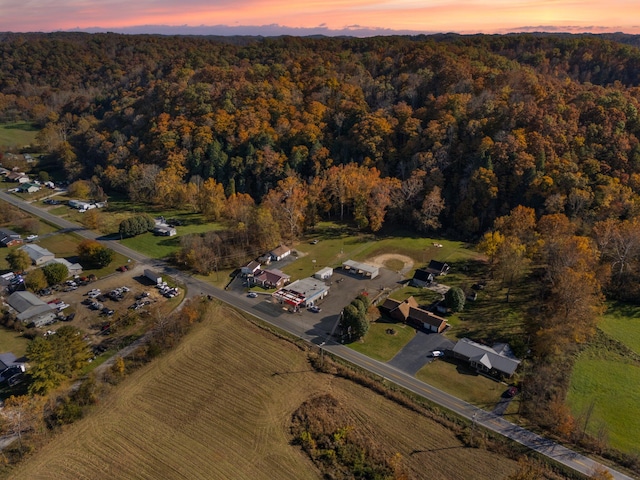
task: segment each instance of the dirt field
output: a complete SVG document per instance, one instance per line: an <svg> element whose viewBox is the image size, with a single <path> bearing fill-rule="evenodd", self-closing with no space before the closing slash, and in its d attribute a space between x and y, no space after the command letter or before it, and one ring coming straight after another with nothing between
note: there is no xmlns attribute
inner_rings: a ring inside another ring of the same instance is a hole
<svg viewBox="0 0 640 480"><path fill-rule="evenodd" d="M393 262L398 262L398 264L402 264L402 268L398 269L399 273L405 274L411 270L414 266L414 261L409 257L405 255L395 254L384 254L367 260L366 259L366 263L385 268L389 268L391 263L391 267L393 267ZM395 268L390 268L393 270Z"/></svg>
<svg viewBox="0 0 640 480"><path fill-rule="evenodd" d="M358 426L379 439L387 439L389 448L400 453L407 468L418 479L489 479L502 478L515 470L516 463L482 450L465 448L450 431L355 384L310 370L305 353L249 324L235 312L225 307L213 307L209 318L195 328L179 347L131 375L86 418L73 425L30 459L9 478L16 479L242 479L319 478L319 473L298 447L290 445L289 428L292 414L303 402L316 395L329 393L353 410Z"/></svg>
<svg viewBox="0 0 640 480"><path fill-rule="evenodd" d="M58 298L71 306L63 312L67 314L75 312L75 318L70 322L60 322L42 328L54 331L64 325L70 325L75 326L88 334L87 339L94 344L100 343L105 337L100 334L100 325L105 322L114 321L127 312L129 307L135 302L135 296L145 291L149 293L148 299L152 302L148 307L138 310L139 313L154 307L161 307L167 303L167 299L160 295L157 289L143 278L144 266L136 266L127 272L116 272L106 277L97 280L70 292L54 291L51 295L43 296L42 300L48 302ZM87 305L83 305L82 301L88 298L86 293L93 289L100 289L102 293L107 293L114 289L125 285L130 289L120 301L106 299L100 303L115 311L112 316L101 315L99 311L91 310Z"/></svg>

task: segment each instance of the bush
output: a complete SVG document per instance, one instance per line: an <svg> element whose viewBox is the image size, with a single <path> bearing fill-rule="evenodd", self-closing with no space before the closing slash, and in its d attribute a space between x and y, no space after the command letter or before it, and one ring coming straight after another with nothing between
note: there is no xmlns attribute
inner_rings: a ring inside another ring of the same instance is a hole
<svg viewBox="0 0 640 480"><path fill-rule="evenodd" d="M445 305L455 312L461 312L464 308L466 298L464 292L460 287L454 287L449 289L445 295Z"/></svg>

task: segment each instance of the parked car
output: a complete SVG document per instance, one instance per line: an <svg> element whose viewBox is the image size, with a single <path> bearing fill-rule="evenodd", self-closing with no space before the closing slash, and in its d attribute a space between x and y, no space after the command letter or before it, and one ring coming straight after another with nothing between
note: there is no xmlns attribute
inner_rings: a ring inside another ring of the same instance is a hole
<svg viewBox="0 0 640 480"><path fill-rule="evenodd" d="M257 298L258 294L255 292L249 292L247 296L250 298Z"/></svg>
<svg viewBox="0 0 640 480"><path fill-rule="evenodd" d="M442 357L444 356L444 352L443 351L435 350L431 352L430 356L434 358Z"/></svg>
<svg viewBox="0 0 640 480"><path fill-rule="evenodd" d="M511 398L515 396L518 392L518 391L517 387L513 386L511 386L505 393L506 397Z"/></svg>
<svg viewBox="0 0 640 480"><path fill-rule="evenodd" d="M321 312L321 308L317 306L313 305L315 306L308 307L310 308L308 310L314 313L319 313Z"/></svg>
<svg viewBox="0 0 640 480"><path fill-rule="evenodd" d="M315 239L310 242L310 243L314 245L319 243L319 240L317 239Z"/></svg>
<svg viewBox="0 0 640 480"><path fill-rule="evenodd" d="M30 242L38 238L38 235L32 234L27 236L26 239L27 242Z"/></svg>
<svg viewBox="0 0 640 480"><path fill-rule="evenodd" d="M117 271L124 272L128 271L128 267L127 265L123 265L119 267L118 266Z"/></svg>

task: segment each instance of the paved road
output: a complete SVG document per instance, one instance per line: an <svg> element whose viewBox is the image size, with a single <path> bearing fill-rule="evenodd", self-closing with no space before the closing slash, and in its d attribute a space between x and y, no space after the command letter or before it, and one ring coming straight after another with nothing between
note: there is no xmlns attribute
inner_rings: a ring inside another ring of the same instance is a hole
<svg viewBox="0 0 640 480"><path fill-rule="evenodd" d="M4 191L0 191L0 198L28 212L64 229L74 231L85 238L100 239L114 250L140 263L154 266L184 283L190 295L204 294L212 296L262 320L319 346L327 351L386 379L458 414L472 421L478 425L503 435L583 474L590 475L596 467L603 467L600 463L516 425L495 414L485 411L418 380L414 377L388 364L379 362L334 341L329 334L331 329L324 322L321 328L311 328L296 315L276 312L272 306L228 291L221 290L195 278L188 274L172 268L163 262L151 259L140 253L134 251L114 240L105 240L99 235L67 220L57 217ZM608 469L615 480L632 480L632 478L612 469ZM336 321L330 317L329 322Z"/></svg>

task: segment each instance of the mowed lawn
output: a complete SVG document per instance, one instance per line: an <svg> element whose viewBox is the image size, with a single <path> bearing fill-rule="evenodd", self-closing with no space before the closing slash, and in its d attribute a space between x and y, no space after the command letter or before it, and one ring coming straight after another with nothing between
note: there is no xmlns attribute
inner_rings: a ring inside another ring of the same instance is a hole
<svg viewBox="0 0 640 480"><path fill-rule="evenodd" d="M640 306L621 303L615 303L609 305L608 311L603 317L598 326L605 333L609 336L623 343L628 347L632 349L635 353L640 354Z"/></svg>
<svg viewBox="0 0 640 480"><path fill-rule="evenodd" d="M627 452L635 452L640 444L640 364L617 352L608 351L598 346L591 346L581 353L574 364L567 401L575 417L580 417L593 405L593 410L587 430L591 435L597 435L603 426L611 446ZM607 312L602 318L598 326L608 336L618 341L640 355L640 307L622 302L612 302L608 306Z"/></svg>
<svg viewBox="0 0 640 480"><path fill-rule="evenodd" d="M575 363L568 392L567 401L575 417L583 416L593 402L593 410L587 432L596 436L600 428L604 425L609 444L613 447L630 453L636 451L640 443L640 366L615 359L594 358L584 352Z"/></svg>
<svg viewBox="0 0 640 480"><path fill-rule="evenodd" d="M355 350L379 361L386 362L392 359L415 335L415 329L405 324L399 323L389 323L382 321L371 322L368 332L362 340L351 343L349 347Z"/></svg>
<svg viewBox="0 0 640 480"><path fill-rule="evenodd" d="M416 375L417 378L435 387L487 411L492 411L507 388L505 384L488 378L479 374L468 367L440 359L436 359L422 368ZM507 413L515 411L510 407Z"/></svg>
<svg viewBox="0 0 640 480"><path fill-rule="evenodd" d="M320 474L298 447L290 444L289 428L292 414L304 402L316 396L331 393L355 420L352 426L384 444L389 451L399 453L402 464L413 478L444 480L456 478L494 479L497 471L503 476L515 471L516 463L492 452L464 447L453 433L441 425L346 380L313 371L308 365L305 352L260 330L226 307L214 307L208 319L200 325L174 350L160 357L128 378L86 418L68 428L11 474L13 479L196 479L318 479Z"/></svg>
<svg viewBox="0 0 640 480"><path fill-rule="evenodd" d="M35 143L37 132L38 134L38 129L31 124L26 122L17 122L15 123L8 123L0 124L0 146L11 147L20 147L33 144Z"/></svg>

